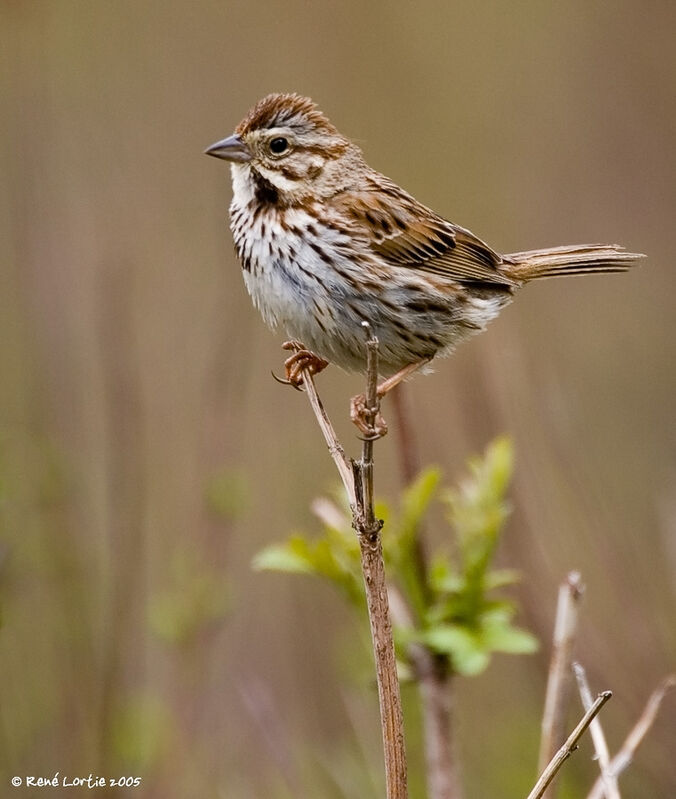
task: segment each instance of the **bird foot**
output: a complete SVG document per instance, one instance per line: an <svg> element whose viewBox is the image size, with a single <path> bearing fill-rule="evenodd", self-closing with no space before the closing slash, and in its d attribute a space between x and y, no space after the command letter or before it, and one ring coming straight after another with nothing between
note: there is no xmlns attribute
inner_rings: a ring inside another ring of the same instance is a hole
<svg viewBox="0 0 676 799"><path fill-rule="evenodd" d="M351 421L355 424L362 434L365 440L376 440L386 435L388 431L388 426L378 408L372 409L367 407L365 395L360 394L353 397L351 401L350 414Z"/></svg>
<svg viewBox="0 0 676 799"><path fill-rule="evenodd" d="M303 383L303 371L306 371L313 375L317 374L327 367L329 362L308 349L300 342L296 340L291 340L283 343L282 348L286 350L294 350L293 354L284 361L286 379L275 378L282 382L291 385L300 391Z"/></svg>

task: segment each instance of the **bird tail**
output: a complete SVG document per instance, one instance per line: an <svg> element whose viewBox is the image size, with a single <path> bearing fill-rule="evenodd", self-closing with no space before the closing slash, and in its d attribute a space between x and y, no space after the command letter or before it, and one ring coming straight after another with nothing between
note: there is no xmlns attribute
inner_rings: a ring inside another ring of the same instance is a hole
<svg viewBox="0 0 676 799"><path fill-rule="evenodd" d="M510 276L523 281L568 275L579 275L595 273L625 272L646 255L626 252L623 247L616 245L587 244L566 246L514 253L505 256L505 261L511 265Z"/></svg>

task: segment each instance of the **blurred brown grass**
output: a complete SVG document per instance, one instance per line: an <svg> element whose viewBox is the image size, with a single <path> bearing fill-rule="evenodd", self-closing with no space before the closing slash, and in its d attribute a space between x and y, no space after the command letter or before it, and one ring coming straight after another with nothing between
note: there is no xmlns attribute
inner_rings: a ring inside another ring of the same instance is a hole
<svg viewBox="0 0 676 799"><path fill-rule="evenodd" d="M409 387L422 451L453 479L466 457L502 430L514 433L518 457L513 516L501 558L523 571L523 622L549 640L558 580L573 566L582 570L588 589L579 652L595 688L613 688L616 697L603 716L611 745L617 746L657 680L674 665L676 471L674 460L674 152L674 7L664 3L407 3L339 4L211 2L5 2L0 12L2 106L0 220L0 417L1 785L15 774L140 774L143 797L360 796L378 784L378 731L362 648L337 598L316 584L250 572L251 554L297 525L311 526L308 503L335 480L304 401L272 383L268 372L280 364L279 340L266 331L246 297L227 231L229 175L200 151L230 131L256 98L272 90L295 90L313 96L343 131L360 141L370 162L436 209L506 251L581 241L616 241L651 256L645 266L626 276L554 281L528 289L488 332ZM468 796L522 795L533 781L547 645L536 659L500 660L482 678L464 683L458 712ZM676 732L672 700L624 781L626 797L667 797L676 782L671 743ZM351 440L345 405L358 380L328 372L319 386L345 440ZM395 441L379 444L378 480L384 493L397 490ZM588 747L565 769L570 797L594 771ZM421 782L414 734L410 745L414 785ZM417 725L412 696L407 708L411 733Z"/></svg>

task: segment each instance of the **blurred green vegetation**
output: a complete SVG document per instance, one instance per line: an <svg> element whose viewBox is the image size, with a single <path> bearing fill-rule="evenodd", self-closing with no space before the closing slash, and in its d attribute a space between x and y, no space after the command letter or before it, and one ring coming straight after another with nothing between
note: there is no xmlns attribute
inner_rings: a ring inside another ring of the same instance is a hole
<svg viewBox="0 0 676 799"><path fill-rule="evenodd" d="M449 546L433 555L431 569L420 563L419 552L423 550L422 529L442 478L438 469L428 468L402 493L400 511L395 515L387 503L377 501L375 511L386 527L383 544L388 580L401 589L403 600L413 617L413 625L404 627L393 620L401 674L407 673L407 646L419 642L442 659L448 672L471 676L481 673L488 666L492 652L531 653L537 649L537 641L530 634L513 626L512 622L516 609L513 602L494 595L493 590L518 582L518 575L512 570L490 568L508 511L505 495L512 472L512 447L507 438L494 441L483 459L474 458L470 463L471 476L456 489L448 489L445 494L450 525L454 531L455 552L451 555ZM315 502L315 511L324 522L324 532L318 539L296 534L283 543L268 546L255 556L253 563L255 569L315 575L332 583L343 592L364 619L366 609L359 549L349 509L325 499Z"/></svg>
<svg viewBox="0 0 676 799"><path fill-rule="evenodd" d="M230 132L252 103L270 90L295 90L314 97L342 131L358 140L369 162L431 206L504 251L585 241L617 241L650 256L645 266L628 275L551 282L527 288L486 333L407 387L420 451L455 484L468 453L480 451L501 431L509 431L519 454L507 531L497 547L493 568L516 567L523 581L510 590L522 609L522 624L544 643L533 658L504 658L464 686L456 704L467 796L522 796L532 784L557 584L572 567L580 569L587 587L578 654L595 689L614 689L603 723L612 746L620 741L655 683L675 665L676 570L673 397L676 390L674 223L676 199L674 4L637 2L403 3L280 3L56 0L45 4L5 0L0 9L0 253L0 618L0 787L16 774L123 774L137 768L144 784L129 795L163 799L375 795L380 761L376 700L363 681L364 649L349 612L321 583L251 573L251 557L297 524L310 528L310 505L335 480L332 467L303 399L271 382L282 353L246 297L227 226L229 172L201 154L205 146ZM676 780L672 699L622 782L624 799L671 796ZM362 382L331 369L321 375L319 388L345 444L353 440L346 402ZM378 494L399 495L395 428L378 447ZM596 770L587 741L565 770L562 797L577 797ZM444 512L436 502L429 510L433 550L443 548ZM416 702L406 701L407 725L416 738ZM420 762L411 762L414 796L420 796Z"/></svg>

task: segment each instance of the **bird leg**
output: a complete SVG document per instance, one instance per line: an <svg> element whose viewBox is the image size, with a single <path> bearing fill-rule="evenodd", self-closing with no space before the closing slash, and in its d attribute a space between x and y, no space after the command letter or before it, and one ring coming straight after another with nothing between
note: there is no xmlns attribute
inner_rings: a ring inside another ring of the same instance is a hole
<svg viewBox="0 0 676 799"><path fill-rule="evenodd" d="M283 342L282 348L286 350L293 350L293 354L285 360L284 366L286 378L283 380L277 379L291 385L300 391L303 381L303 371L306 370L312 375L317 374L327 367L329 362L306 348L300 341L294 340Z"/></svg>
<svg viewBox="0 0 676 799"><path fill-rule="evenodd" d="M357 427L366 439L373 440L383 437L388 432L388 427L379 409L380 400L400 383L405 380L431 359L427 358L408 364L396 373L379 384L376 390L378 405L377 409L368 409L366 405L366 398L364 394L359 394L353 397L351 401L350 416L351 420ZM367 422L367 417L375 414L373 424Z"/></svg>

